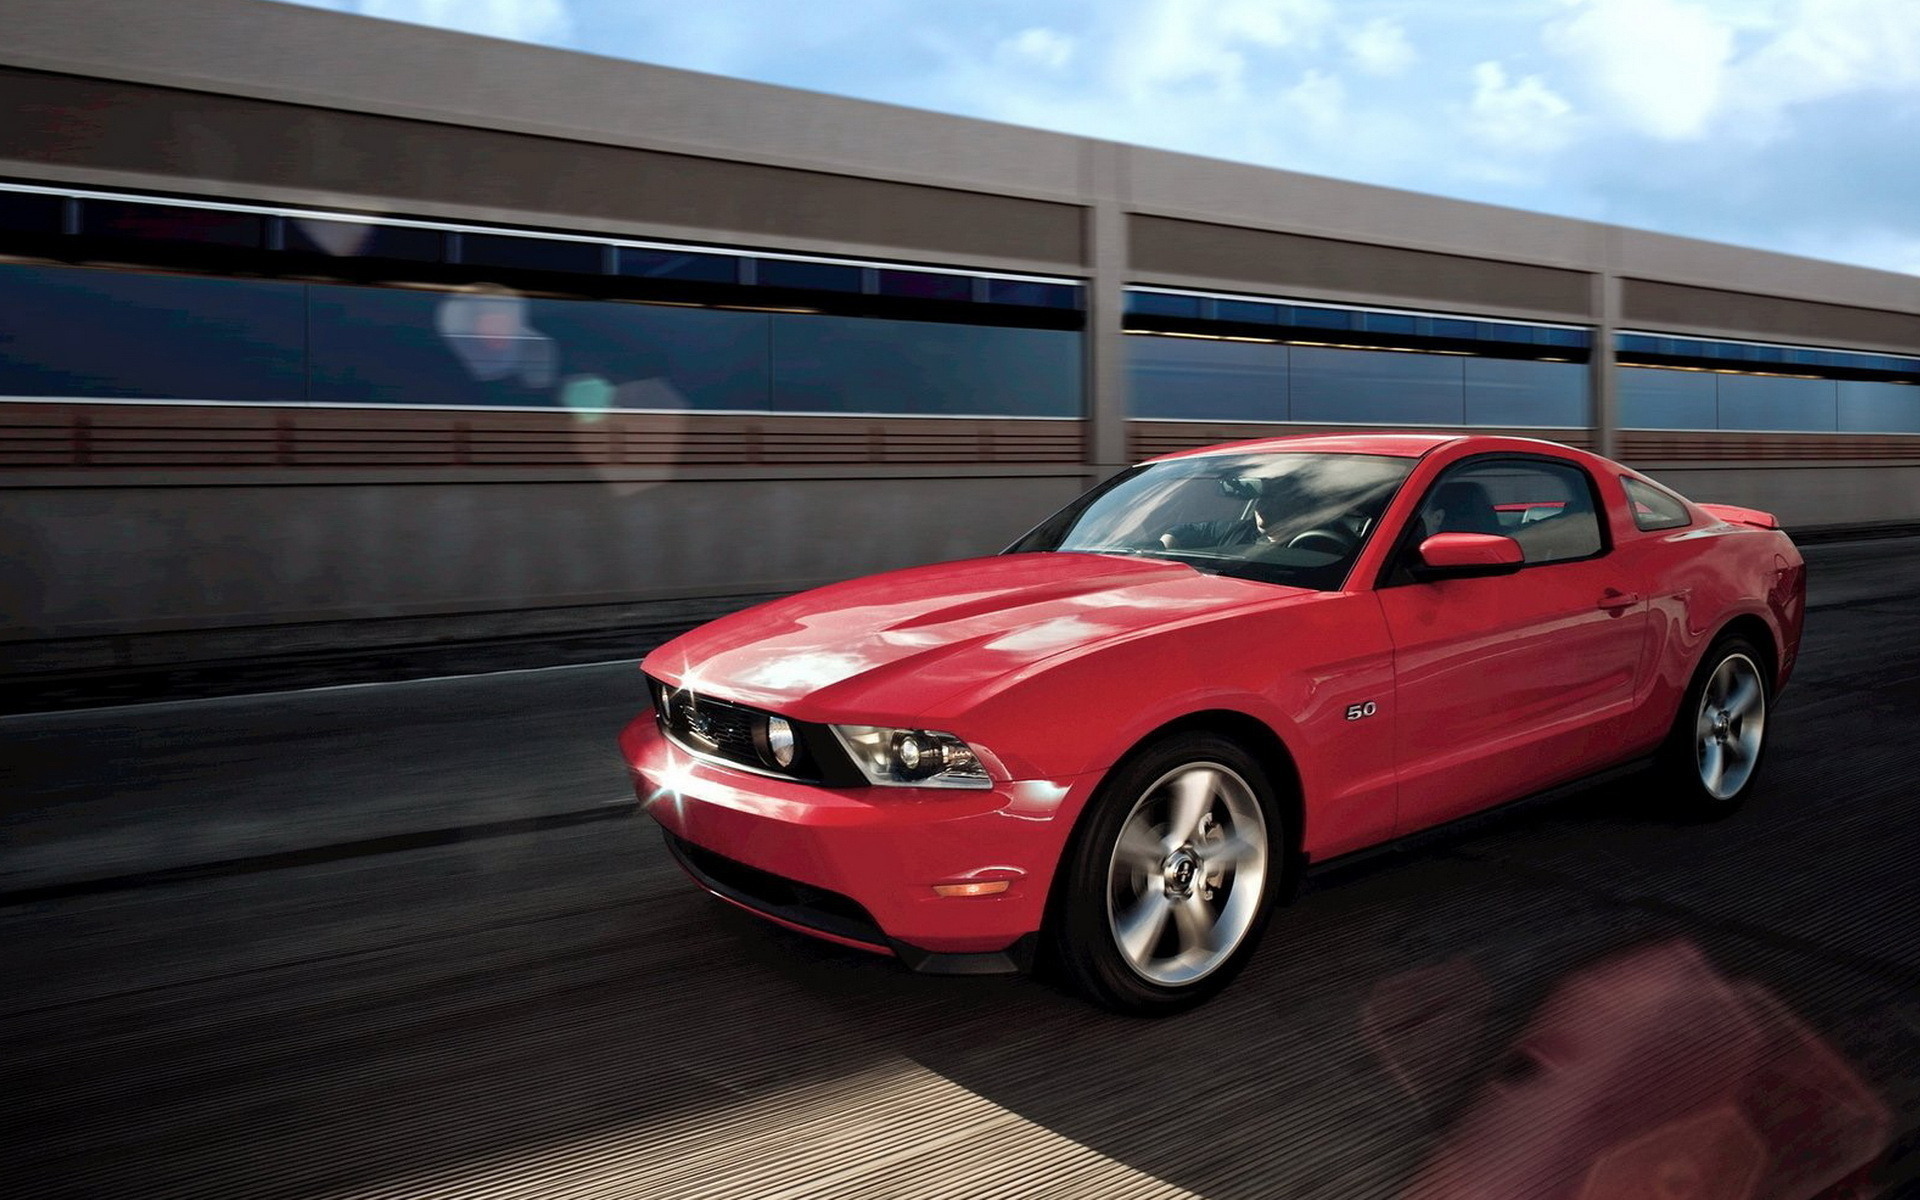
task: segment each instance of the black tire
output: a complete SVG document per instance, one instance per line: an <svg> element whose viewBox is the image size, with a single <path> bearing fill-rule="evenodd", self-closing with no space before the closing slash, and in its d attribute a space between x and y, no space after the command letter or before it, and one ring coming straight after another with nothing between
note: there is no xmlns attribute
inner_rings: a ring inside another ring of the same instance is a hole
<svg viewBox="0 0 1920 1200"><path fill-rule="evenodd" d="M1772 696L1770 662L1747 638L1726 634L1711 645L1687 687L1660 759L1661 790L1671 809L1687 819L1710 820L1733 814L1753 790L1764 756Z"/></svg>
<svg viewBox="0 0 1920 1200"><path fill-rule="evenodd" d="M1271 912L1288 860L1286 835L1272 783L1258 761L1237 743L1212 733L1190 732L1168 736L1133 753L1102 783L1063 862L1058 903L1047 939L1054 965L1073 987L1101 1007L1132 1015L1168 1015L1200 1003L1223 989L1251 958Z"/></svg>

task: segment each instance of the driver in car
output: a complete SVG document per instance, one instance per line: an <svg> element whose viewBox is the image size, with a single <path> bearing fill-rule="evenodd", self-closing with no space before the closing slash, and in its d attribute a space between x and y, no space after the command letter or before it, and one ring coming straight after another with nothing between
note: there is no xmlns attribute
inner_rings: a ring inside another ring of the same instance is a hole
<svg viewBox="0 0 1920 1200"><path fill-rule="evenodd" d="M1294 498L1283 490L1264 491L1254 500L1250 517L1187 523L1175 526L1160 537L1160 544L1168 549L1225 546L1248 546L1257 550L1260 546L1277 544L1284 521L1294 505Z"/></svg>

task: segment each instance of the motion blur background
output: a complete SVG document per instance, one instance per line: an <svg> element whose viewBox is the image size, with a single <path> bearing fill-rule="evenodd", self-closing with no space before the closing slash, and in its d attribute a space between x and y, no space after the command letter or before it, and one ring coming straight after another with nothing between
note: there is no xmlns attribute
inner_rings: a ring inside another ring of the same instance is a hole
<svg viewBox="0 0 1920 1200"><path fill-rule="evenodd" d="M1697 498L1769 508L1797 532L1920 521L1920 297L1916 277L256 0L9 0L0 82L0 547L1 685L257 658L680 625L763 596L898 565L995 551L1087 485L1142 456L1234 437L1375 426L1510 430L1608 451Z"/></svg>

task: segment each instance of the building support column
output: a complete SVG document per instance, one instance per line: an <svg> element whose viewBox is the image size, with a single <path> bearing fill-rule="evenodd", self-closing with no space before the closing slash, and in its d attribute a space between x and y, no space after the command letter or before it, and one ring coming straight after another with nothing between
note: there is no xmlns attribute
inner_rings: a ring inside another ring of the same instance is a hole
<svg viewBox="0 0 1920 1200"><path fill-rule="evenodd" d="M1086 463L1090 485L1108 478L1132 462L1127 446L1128 389L1124 319L1128 256L1124 147L1116 143L1087 142L1083 154L1083 186L1087 204L1085 212L1085 257L1088 273L1085 343Z"/></svg>
<svg viewBox="0 0 1920 1200"><path fill-rule="evenodd" d="M1617 457L1619 445L1618 430L1618 381L1615 350L1621 309L1621 280L1610 270L1603 270L1592 275L1592 299L1591 303L1593 344L1590 351L1590 421L1594 450L1604 456Z"/></svg>

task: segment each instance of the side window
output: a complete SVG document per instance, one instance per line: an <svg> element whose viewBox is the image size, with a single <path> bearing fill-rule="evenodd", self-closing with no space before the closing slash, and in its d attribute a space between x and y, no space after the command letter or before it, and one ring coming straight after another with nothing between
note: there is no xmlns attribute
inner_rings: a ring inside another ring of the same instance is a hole
<svg viewBox="0 0 1920 1200"><path fill-rule="evenodd" d="M1592 485L1584 470L1573 464L1534 459L1492 459L1465 463L1445 473L1429 492L1415 518L1416 539L1444 532L1488 533L1511 537L1521 545L1528 566L1593 557L1605 547Z"/></svg>
<svg viewBox="0 0 1920 1200"><path fill-rule="evenodd" d="M1681 528L1691 525L1693 521L1684 505L1675 497L1654 485L1622 475L1621 482L1626 493L1636 527L1644 532Z"/></svg>

